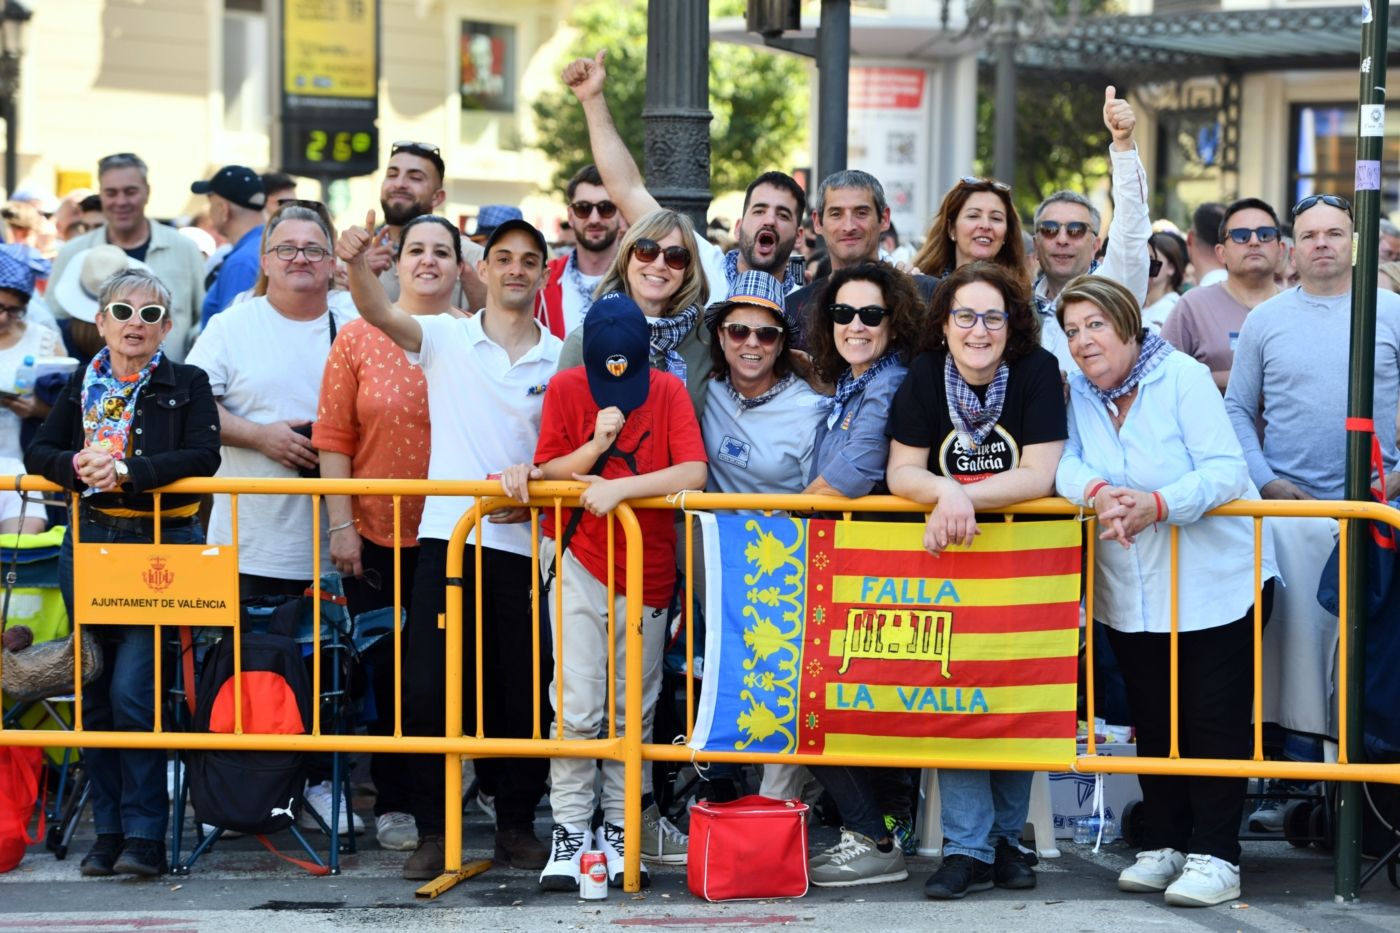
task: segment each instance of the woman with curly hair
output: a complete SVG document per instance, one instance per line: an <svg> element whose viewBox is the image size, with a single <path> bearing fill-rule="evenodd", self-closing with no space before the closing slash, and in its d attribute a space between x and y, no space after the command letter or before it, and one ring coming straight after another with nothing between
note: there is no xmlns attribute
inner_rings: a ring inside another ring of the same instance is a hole
<svg viewBox="0 0 1400 933"><path fill-rule="evenodd" d="M924 546L935 556L951 545L970 546L978 533L978 512L1053 494L1056 471L1068 432L1063 390L1056 358L1039 345L1037 321L1023 276L998 264L977 261L962 266L941 282L932 302L926 346L894 400L889 421L888 483L893 493L934 507L926 524ZM939 770L944 840L942 865L924 886L928 896L945 900L992 887L1031 888L1036 879L1017 842L1027 814L1032 774L1024 771Z"/></svg>
<svg viewBox="0 0 1400 933"><path fill-rule="evenodd" d="M941 277L970 262L981 260L995 263L1021 276L1025 276L1026 258L1020 220L1011 197L1011 188L1002 182L989 178L963 177L947 192L925 237L924 243L912 262L920 272Z"/></svg>
<svg viewBox="0 0 1400 933"><path fill-rule="evenodd" d="M835 386L835 393L826 401L827 416L818 423L813 457L805 493L857 497L884 491L885 464L888 452L885 430L890 402L907 372L908 363L917 349L924 326L924 309L912 278L886 264L868 263L839 270L828 278L815 306L809 348L814 374Z"/></svg>
<svg viewBox="0 0 1400 933"><path fill-rule="evenodd" d="M807 493L856 497L885 491L884 475L888 451L886 424L891 401L904 378L924 327L924 308L912 278L886 264L868 263L835 271L826 282L815 307L809 345L815 374L835 386L835 395L825 400L826 414L818 422ZM908 877L900 844L894 839L894 828L909 817L910 788L903 772L867 768L837 766L813 768L813 772L836 801L845 825L839 843L811 860L811 883L821 886L844 886L899 881Z"/></svg>

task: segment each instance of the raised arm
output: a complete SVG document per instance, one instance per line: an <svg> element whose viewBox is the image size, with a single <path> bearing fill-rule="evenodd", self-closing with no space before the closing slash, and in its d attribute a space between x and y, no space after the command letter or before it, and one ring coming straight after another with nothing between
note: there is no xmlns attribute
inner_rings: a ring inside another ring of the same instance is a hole
<svg viewBox="0 0 1400 933"><path fill-rule="evenodd" d="M562 76L582 105L588 126L593 157L609 196L618 206L629 224L661 207L647 189L639 168L616 128L604 95L606 49L600 49L593 59L578 58L566 67Z"/></svg>
<svg viewBox="0 0 1400 933"><path fill-rule="evenodd" d="M368 211L365 227L351 226L342 232L336 245L336 255L347 264L349 290L360 315L406 351L417 353L422 347L422 332L418 320L392 305L367 260L367 254L373 244L375 224L375 210Z"/></svg>
<svg viewBox="0 0 1400 933"><path fill-rule="evenodd" d="M1100 273L1113 279L1131 290L1140 304L1144 302L1148 287L1149 240L1152 233L1148 204L1147 178L1132 137L1136 119L1129 102L1115 98L1116 89L1111 85L1105 88L1104 121L1113 138L1110 151L1114 213L1109 241Z"/></svg>

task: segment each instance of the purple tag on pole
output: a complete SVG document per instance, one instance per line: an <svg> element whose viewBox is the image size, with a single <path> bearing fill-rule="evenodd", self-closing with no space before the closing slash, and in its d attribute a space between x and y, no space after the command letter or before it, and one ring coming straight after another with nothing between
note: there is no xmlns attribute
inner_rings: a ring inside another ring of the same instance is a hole
<svg viewBox="0 0 1400 933"><path fill-rule="evenodd" d="M1380 187L1381 173L1380 162L1372 160L1357 160L1355 168L1355 188L1356 192L1365 191L1378 191Z"/></svg>

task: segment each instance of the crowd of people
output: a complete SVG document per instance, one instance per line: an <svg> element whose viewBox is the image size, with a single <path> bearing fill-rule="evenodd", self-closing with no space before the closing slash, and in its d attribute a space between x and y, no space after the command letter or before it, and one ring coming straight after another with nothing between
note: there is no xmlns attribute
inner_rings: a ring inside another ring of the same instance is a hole
<svg viewBox="0 0 1400 933"><path fill-rule="evenodd" d="M1060 190L1041 201L1025 231L1007 183L969 175L952 186L907 264L891 255L889 208L880 180L858 169L831 173L811 194L779 170L752 180L726 252L651 194L611 118L603 52L563 71L588 123L593 159L566 187L572 248L558 254L515 207L483 208L471 238L440 216L446 167L436 145L407 141L392 145L376 211L340 232L322 204L297 198L292 178L231 165L193 184L226 248L208 262L193 238L147 216L148 167L132 152L101 160L97 199L54 214L67 238L51 267L23 243L0 248L0 384L26 355L76 357L80 366L65 386L0 400L0 453L82 496L71 522L86 541L150 541L158 518L164 540L205 541L196 497L165 495L158 517L149 490L186 476L494 479L523 507L533 479L583 482L582 508L543 520L542 581L533 574L527 509L502 508L481 526L482 639L464 639L463 721L475 721L478 659L488 736L595 738L610 720L649 739L660 693L662 655L677 588L675 525L663 511L643 512L643 721L625 721L624 643L608 644L609 576L626 568L621 541L609 566L607 516L622 500L697 490L848 497L890 492L928 507L923 543L931 554L973 544L989 512L1026 499L1060 494L1097 518L1096 583L1090 632L1116 666L1140 755L1167 755L1172 560L1164 525L1181 526L1178 720L1182 756L1228 760L1251 755L1253 606L1266 615L1264 718L1285 730L1284 754L1315 757L1335 726L1328 711L1334 622L1311 595L1336 531L1326 518L1265 525L1262 590L1255 590L1252 521L1204 515L1232 498L1341 498L1353 214L1345 198L1321 193L1297 201L1286 220L1257 196L1197 209L1186 236L1153 228L1131 106L1106 89L1112 232L1087 194ZM443 612L449 539L471 498L326 496L322 562L344 574L352 614L393 605L396 551L405 609L403 731L436 735L444 728ZM622 882L624 789L621 765L579 758L476 760L482 796L494 805L496 860L539 873L542 890L577 891L581 852L602 849L611 883ZM1172 905L1213 905L1239 897L1243 779L1143 776L1144 849L1117 882L1124 891L1161 892ZM1038 882L1021 839L1032 775L1013 771L940 770L944 860L924 888L933 899ZM840 842L810 860L813 884L843 887L906 879L916 790L900 769L813 768L843 816ZM162 752L88 750L98 839L80 866L84 875L162 872L167 815ZM214 499L206 540L237 545L242 596L300 594L313 582L312 499L304 496L242 496L236 523L226 495ZM444 870L443 768L430 756L373 756L377 842L407 853L404 878L431 879ZM86 727L149 731L154 657L146 629L101 626L107 670L85 695ZM1377 302L1375 425L1385 470L1395 470L1400 364L1400 297L1383 291ZM643 787L643 867L686 862L688 838L659 811L648 771ZM785 799L801 792L804 768L766 766L760 792ZM563 619L532 618L532 592L562 587ZM335 790L313 761L304 806L325 811ZM380 711L394 710L392 656L369 685ZM533 813L547 793L553 829L537 837ZM71 607L72 541L64 539L64 594ZM478 585L470 556L462 586Z"/></svg>

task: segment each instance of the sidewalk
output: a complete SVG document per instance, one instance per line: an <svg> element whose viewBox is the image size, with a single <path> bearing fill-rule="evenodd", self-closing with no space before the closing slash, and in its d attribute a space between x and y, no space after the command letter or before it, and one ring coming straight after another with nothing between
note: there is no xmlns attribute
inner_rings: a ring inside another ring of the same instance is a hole
<svg viewBox="0 0 1400 933"><path fill-rule="evenodd" d="M1115 889L1116 872L1131 862L1132 852L1120 842L1095 852L1063 841L1061 858L1041 861L1037 888L1030 892L988 891L952 903L924 899L921 885L938 864L934 859L911 858L907 882L866 887L811 890L805 898L709 905L688 894L683 866L652 869L652 887L635 896L613 890L603 903L538 892L536 873L497 868L463 882L433 902L414 898L415 884L398 877L406 853L380 851L372 840L373 818L361 809L370 828L357 853L343 855L340 876L316 879L268 854L253 838L222 841L186 877L90 879L78 878L78 863L91 841L90 823L83 828L65 862L36 845L17 869L0 877L0 931L217 931L270 933L316 929L395 930L439 929L448 925L486 931L659 929L834 930L926 931L930 930L1087 931L1185 930L1318 931L1393 933L1400 928L1400 894L1380 875L1363 890L1360 904L1345 906L1333 902L1331 857L1316 849L1296 849L1283 841L1245 843L1242 902L1204 910L1169 909L1157 895L1123 895ZM473 807L464 815L464 858L489 858L493 832L485 817ZM814 846L835 842L835 830L817 827L813 833ZM294 844L289 834L273 839L286 852ZM549 829L542 818L536 829L543 838ZM325 836L311 832L311 841L324 845Z"/></svg>

